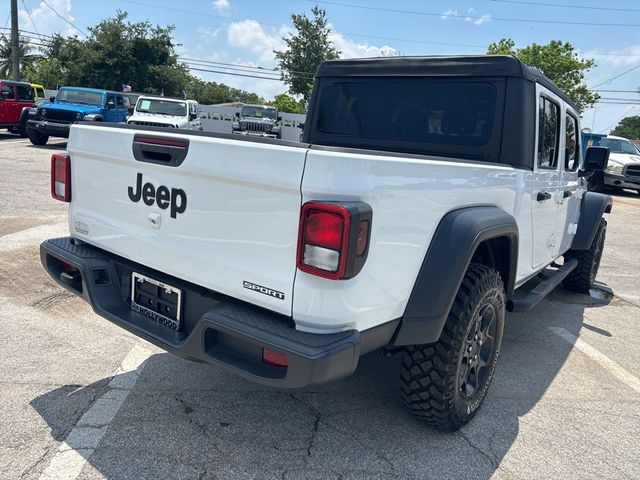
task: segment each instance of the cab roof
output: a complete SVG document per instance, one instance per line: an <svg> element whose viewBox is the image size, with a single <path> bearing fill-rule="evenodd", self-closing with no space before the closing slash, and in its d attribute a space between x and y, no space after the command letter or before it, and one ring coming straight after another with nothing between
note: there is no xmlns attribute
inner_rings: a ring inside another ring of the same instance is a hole
<svg viewBox="0 0 640 480"><path fill-rule="evenodd" d="M365 58L327 61L322 63L317 70L316 77L352 77L393 76L424 76L481 77L507 77L520 78L539 83L557 95L575 108L574 102L551 80L538 69L527 66L518 59L512 56L488 55L477 55L475 56L418 56Z"/></svg>
<svg viewBox="0 0 640 480"><path fill-rule="evenodd" d="M0 83L9 83L17 85L27 86L31 87L31 85L29 82L12 80L6 79L0 79Z"/></svg>

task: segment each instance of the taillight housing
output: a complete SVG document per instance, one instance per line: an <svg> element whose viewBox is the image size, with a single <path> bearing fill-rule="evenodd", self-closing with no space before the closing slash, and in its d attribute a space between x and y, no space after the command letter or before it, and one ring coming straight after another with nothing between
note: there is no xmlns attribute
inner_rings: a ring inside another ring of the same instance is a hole
<svg viewBox="0 0 640 480"><path fill-rule="evenodd" d="M298 243L297 260L297 265L300 270L310 274L334 280L351 278L358 274L365 263L369 248L372 216L372 208L367 204L359 201L349 202L318 202L312 201L302 205Z"/></svg>
<svg viewBox="0 0 640 480"><path fill-rule="evenodd" d="M71 166L69 154L53 154L51 158L51 194L54 199L65 202L71 202Z"/></svg>

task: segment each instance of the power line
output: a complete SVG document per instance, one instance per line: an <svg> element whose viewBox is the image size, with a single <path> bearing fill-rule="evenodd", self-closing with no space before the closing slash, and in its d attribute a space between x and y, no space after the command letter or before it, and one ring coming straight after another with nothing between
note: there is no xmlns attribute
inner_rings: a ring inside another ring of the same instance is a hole
<svg viewBox="0 0 640 480"><path fill-rule="evenodd" d="M222 71L206 69L191 67L187 66L191 70L205 72L220 74L234 76L253 78L260 79L277 81L281 80L278 78L272 77L268 77L256 75L246 74L235 73Z"/></svg>
<svg viewBox="0 0 640 480"><path fill-rule="evenodd" d="M495 17L490 18L465 14L461 15L452 13L442 13L419 11L397 9L359 5L339 2L326 0L307 0L317 4L322 4L359 9L375 11L379 11L387 13L395 13L446 18L457 18L479 20L487 20L507 22L534 23L572 25L587 26L610 27L640 27L640 24L601 23L591 22L583 22L543 19L545 20L517 18Z"/></svg>
<svg viewBox="0 0 640 480"><path fill-rule="evenodd" d="M36 35L43 38L54 39L54 37L49 35L41 34L36 32L32 32L27 30L20 29L19 32L24 33ZM10 30L9 28L5 27L4 28L0 27L0 30Z"/></svg>
<svg viewBox="0 0 640 480"><path fill-rule="evenodd" d="M202 64L192 61L182 63L189 68L198 68L202 67L217 68L225 71L220 73L228 73L239 72L243 74L257 75L261 78L272 78L276 80L280 80L280 76L276 74L270 74L266 73L262 74L260 72L253 70L245 70L237 68L231 67L217 66L213 66L206 64ZM232 72L227 72L228 69Z"/></svg>
<svg viewBox="0 0 640 480"><path fill-rule="evenodd" d="M528 1L512 0L488 0L491 1L501 3L519 4L555 7L577 9L599 10L608 11L635 12L640 12L640 9L617 8L609 7L601 7L587 6L572 4L561 4L541 2Z"/></svg>
<svg viewBox="0 0 640 480"><path fill-rule="evenodd" d="M362 34L363 33L344 32L343 34L350 37L364 38L369 39L401 42L428 45L433 45L457 47L486 49L486 45L461 44L455 43L429 41L414 39L391 37ZM249 20L246 18L222 16L208 13L160 5L152 3L135 0L118 0L121 2L170 11L208 17L216 18L227 21L242 21ZM254 21L260 25L265 26L278 27L282 27L282 24L278 24Z"/></svg>
<svg viewBox="0 0 640 480"><path fill-rule="evenodd" d="M607 128L604 129L600 131L600 133L604 133L605 131L609 131L616 126L623 119L635 108L637 107L637 105L633 105L628 109L627 109L623 115L613 124Z"/></svg>
<svg viewBox="0 0 640 480"><path fill-rule="evenodd" d="M592 91L599 92L606 92L625 93L639 93L640 95L640 88L636 90L623 90L603 89L592 89Z"/></svg>
<svg viewBox="0 0 640 480"><path fill-rule="evenodd" d="M633 99L629 98L625 98L607 97L601 97L601 100L606 101L611 101L630 102L636 102L640 103L640 98Z"/></svg>
<svg viewBox="0 0 640 480"><path fill-rule="evenodd" d="M28 8L25 2L25 0L21 0L22 3L29 18L34 28L38 34L40 34L39 33Z"/></svg>
<svg viewBox="0 0 640 480"><path fill-rule="evenodd" d="M188 62L196 62L211 65L218 67L223 66L222 68L228 67L231 69L242 69L258 71L263 74L270 75L279 75L283 71L276 68L264 67L260 66L242 65L201 59L182 57L178 57L178 60L182 60ZM287 70L288 73L314 77L316 72L310 72Z"/></svg>
<svg viewBox="0 0 640 480"><path fill-rule="evenodd" d="M594 87L591 88L596 88L603 85L608 84L617 79L639 68L640 68L640 64L634 67L619 74L594 86Z"/></svg>
<svg viewBox="0 0 640 480"><path fill-rule="evenodd" d="M64 21L84 36L87 37L89 36L74 24L69 20L60 14L44 0L41 0L42 3L52 11L54 12L54 14Z"/></svg>
<svg viewBox="0 0 640 480"><path fill-rule="evenodd" d="M182 57L178 57L177 60L182 61L186 63L195 63L218 67L223 68L227 68L231 70L246 71L251 71L261 73L267 75L280 75L276 69L266 68L258 66L255 66L232 64L221 62L217 62L200 59Z"/></svg>

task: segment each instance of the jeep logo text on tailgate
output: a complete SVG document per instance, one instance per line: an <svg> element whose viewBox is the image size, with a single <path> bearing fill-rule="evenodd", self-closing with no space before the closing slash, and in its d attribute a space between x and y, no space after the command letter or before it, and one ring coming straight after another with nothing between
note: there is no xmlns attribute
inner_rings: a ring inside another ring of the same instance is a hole
<svg viewBox="0 0 640 480"><path fill-rule="evenodd" d="M170 216L175 219L178 214L185 212L187 205L187 196L184 190L173 188L170 189L162 184L156 189L154 185L148 182L143 185L142 180L143 174L138 172L135 187L128 187L128 195L131 201L137 203L141 199L146 205L150 206L156 203L159 208L164 210L170 207Z"/></svg>

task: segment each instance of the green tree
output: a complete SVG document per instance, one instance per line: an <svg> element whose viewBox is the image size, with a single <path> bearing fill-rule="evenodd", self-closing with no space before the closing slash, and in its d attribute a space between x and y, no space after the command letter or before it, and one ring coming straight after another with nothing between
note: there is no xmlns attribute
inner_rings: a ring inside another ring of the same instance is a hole
<svg viewBox="0 0 640 480"><path fill-rule="evenodd" d="M264 104L265 100L257 94L214 82L204 81L201 78L191 77L188 85L186 91L189 97L196 100L202 104L208 105L235 102Z"/></svg>
<svg viewBox="0 0 640 480"><path fill-rule="evenodd" d="M62 72L62 67L60 61L54 58L43 58L36 61L32 64L25 67L22 72L24 77L28 82L40 84L49 89L58 89L64 82L64 75Z"/></svg>
<svg viewBox="0 0 640 480"><path fill-rule="evenodd" d="M615 129L611 131L611 135L620 136L632 140L640 140L640 116L630 116L632 117L627 117L621 120L615 128Z"/></svg>
<svg viewBox="0 0 640 480"><path fill-rule="evenodd" d="M0 78L10 78L12 74L12 47L10 39L4 35L0 35ZM38 53L33 53L32 49L27 41L21 38L19 39L18 54L20 61L21 70L27 68L33 64L39 57Z"/></svg>
<svg viewBox="0 0 640 480"><path fill-rule="evenodd" d="M281 78L289 87L289 92L294 95L300 95L305 105L307 104L311 93L313 82L313 77L318 67L323 61L337 59L341 53L333 45L329 38L330 30L326 17L326 11L316 5L311 11L313 15L312 20L304 14L292 14L292 20L295 31L291 36L282 39L286 42L286 49L274 52L279 67L282 72Z"/></svg>
<svg viewBox="0 0 640 480"><path fill-rule="evenodd" d="M188 70L184 65L178 63L173 38L173 26L162 27L153 25L148 21L132 23L126 21L127 13L119 10L113 18L106 19L89 29L90 35L86 40L77 37L63 38L55 38L45 55L47 60L36 66L31 74L46 77L47 86L54 82L62 84L121 90L123 84L131 84L134 90L147 93L164 93L171 96L182 96L190 78ZM56 79L47 74L59 66L59 75Z"/></svg>
<svg viewBox="0 0 640 480"><path fill-rule="evenodd" d="M303 114L305 111L304 105L293 97L285 93L281 93L283 94L276 95L273 101L269 102L269 104L277 108L279 112L283 112Z"/></svg>
<svg viewBox="0 0 640 480"><path fill-rule="evenodd" d="M551 41L545 45L532 44L522 48L516 49L514 40L506 38L489 45L487 53L491 55L513 55L528 65L539 69L559 86L576 104L580 111L594 105L600 97L597 93L590 91L584 81L585 74L596 65L593 59L580 59L573 46L569 42Z"/></svg>

